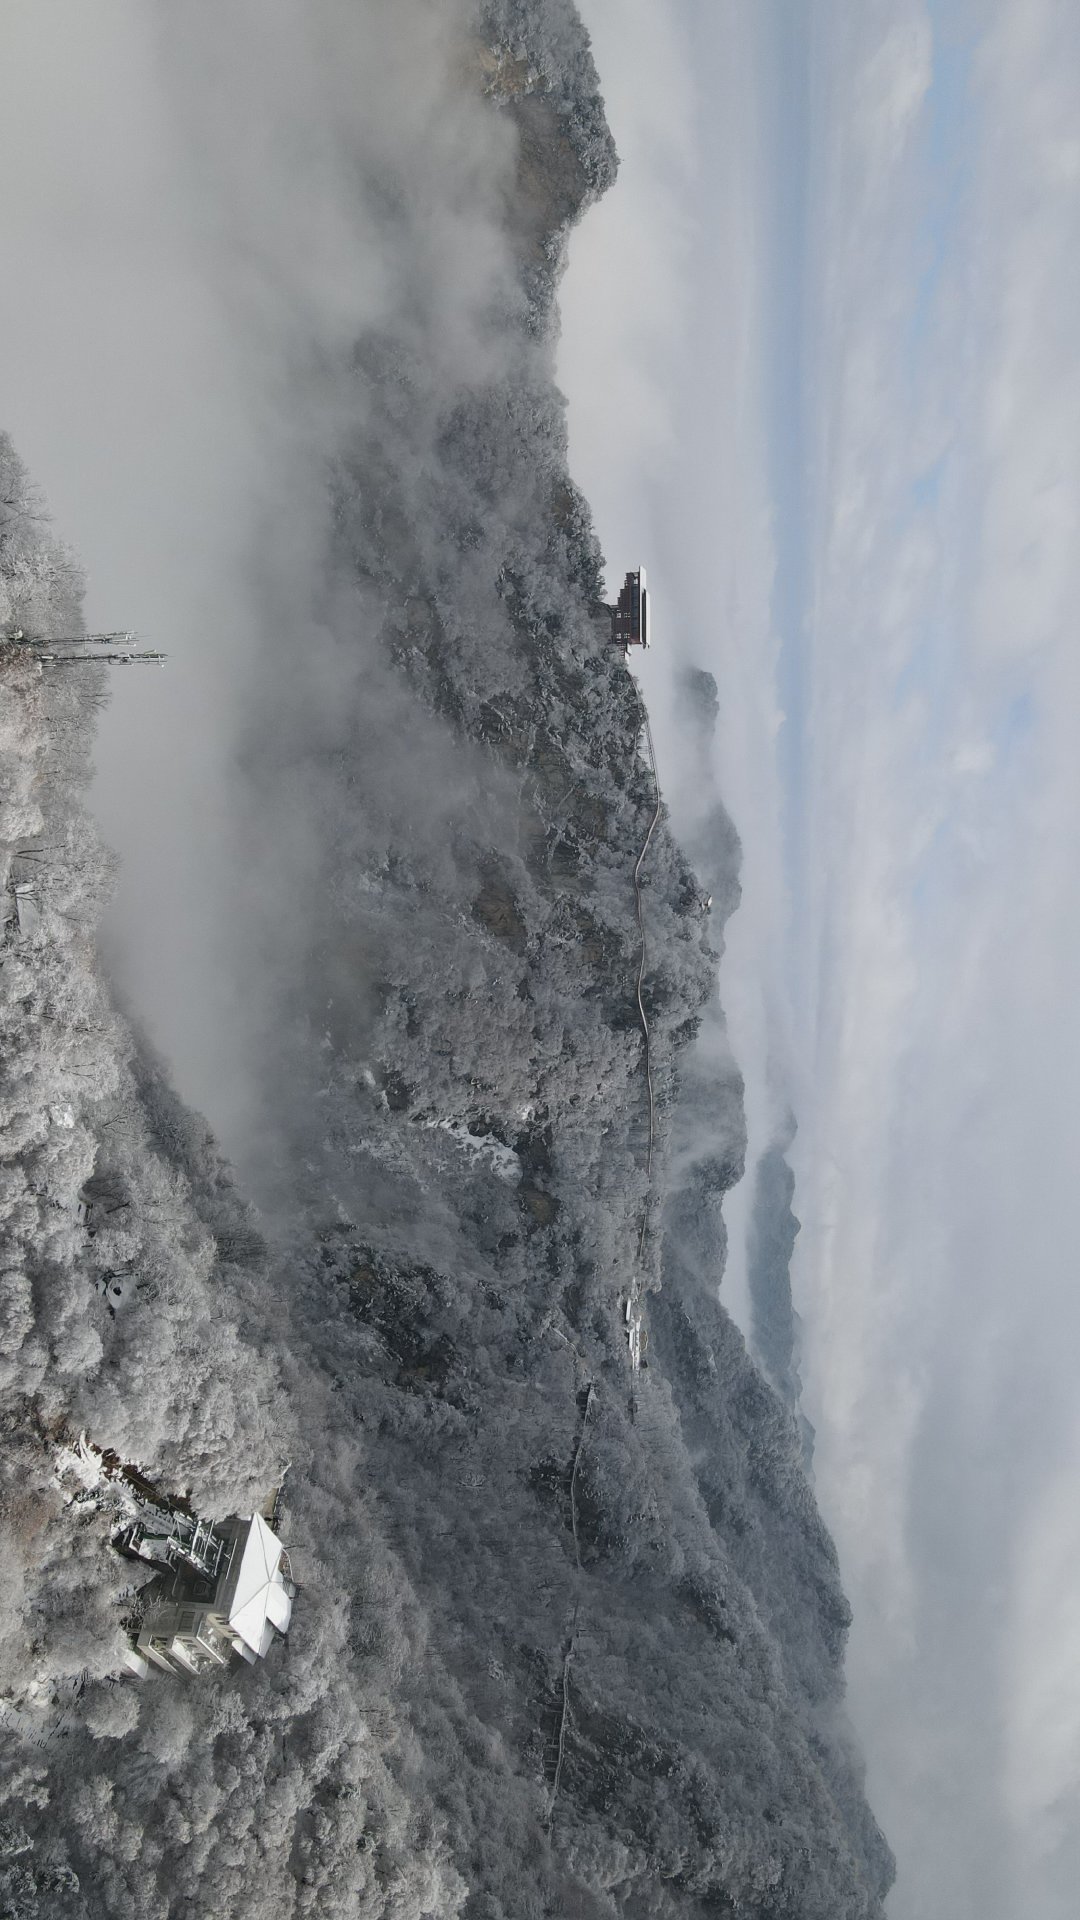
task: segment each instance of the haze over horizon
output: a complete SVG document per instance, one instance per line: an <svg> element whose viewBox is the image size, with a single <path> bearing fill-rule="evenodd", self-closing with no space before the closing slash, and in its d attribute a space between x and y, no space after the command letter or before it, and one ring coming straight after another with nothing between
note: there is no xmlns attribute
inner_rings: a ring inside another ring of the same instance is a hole
<svg viewBox="0 0 1080 1920"><path fill-rule="evenodd" d="M1053 0L909 0L887 5L658 7L585 0L623 170L615 190L575 235L563 301L562 382L571 399L571 452L611 563L648 558L658 644L644 682L662 710L668 658L710 667L721 687L718 781L744 843L744 904L730 925L721 984L758 1150L788 1099L797 1113L795 1301L804 1321L804 1404L817 1429L816 1480L854 1603L848 1697L869 1761L868 1792L899 1857L894 1916L1063 1916L1074 1911L1080 1802L1077 1310L1069 1276L1079 1034L1069 982L1078 911L1075 645L1080 371L1069 296L1080 211L1080 21ZM604 303L618 253L632 241L660 288L641 313ZM693 802L679 791L679 748L660 712L660 752L677 821Z"/></svg>

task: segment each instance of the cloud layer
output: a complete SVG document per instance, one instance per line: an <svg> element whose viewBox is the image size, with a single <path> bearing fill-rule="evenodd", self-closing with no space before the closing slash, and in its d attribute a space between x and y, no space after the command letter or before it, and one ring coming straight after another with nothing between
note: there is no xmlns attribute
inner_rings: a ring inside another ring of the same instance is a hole
<svg viewBox="0 0 1080 1920"><path fill-rule="evenodd" d="M1072 318L1080 204L1080 152L1074 130L1080 36L1066 8L1010 2L991 6L808 7L802 53L768 11L729 6L679 20L695 54L694 147L674 188L698 242L669 261L663 311L711 317L714 338L691 406L673 348L643 349L640 329L616 343L647 381L678 457L657 473L662 434L619 452L639 460L637 488L593 478L609 553L631 527L654 574L664 650L695 649L730 705L722 786L744 843L747 911L734 919L725 981L753 1102L767 1058L783 1060L799 1118L796 1298L808 1326L808 1410L818 1429L817 1473L855 1607L850 1701L869 1753L871 1798L900 1856L895 1915L1063 1916L1070 1908L1080 1756L1078 1537L1070 1516L1079 1463L1074 1360L1079 1318L1070 1277L1079 1031L1070 982L1078 928L1075 602L1080 384ZM608 6L588 7L618 142L649 177L637 200L645 234L665 231L654 197L673 185L649 160L629 103L642 45L621 48ZM804 58L806 127L774 109ZM711 430L712 464L691 456L698 417ZM623 226L633 230L631 163L621 182ZM757 331L757 351L738 354L739 317ZM763 538L746 534L764 483ZM704 131L727 110L727 150ZM799 280L783 312L784 261ZM665 98L676 117L686 72Z"/></svg>

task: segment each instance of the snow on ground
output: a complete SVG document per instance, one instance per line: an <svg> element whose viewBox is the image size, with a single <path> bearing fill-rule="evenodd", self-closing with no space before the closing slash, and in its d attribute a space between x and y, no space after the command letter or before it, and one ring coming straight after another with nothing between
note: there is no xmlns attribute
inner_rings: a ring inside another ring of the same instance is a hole
<svg viewBox="0 0 1080 1920"><path fill-rule="evenodd" d="M515 1185L520 1182L521 1164L515 1151L493 1135L482 1135L474 1133L463 1118L427 1119L420 1123L425 1129L442 1131L478 1160L486 1161L494 1174L508 1184Z"/></svg>

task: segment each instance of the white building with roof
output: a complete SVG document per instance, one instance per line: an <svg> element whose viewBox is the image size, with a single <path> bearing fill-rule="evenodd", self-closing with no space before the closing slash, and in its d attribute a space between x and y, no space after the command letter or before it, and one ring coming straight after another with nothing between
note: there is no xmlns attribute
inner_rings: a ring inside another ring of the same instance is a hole
<svg viewBox="0 0 1080 1920"><path fill-rule="evenodd" d="M152 1531L153 1522L134 1528L126 1543L128 1552L161 1568L161 1586L146 1612L128 1665L144 1676L151 1663L167 1671L197 1673L229 1664L235 1655L251 1663L267 1654L276 1636L288 1630L295 1591L284 1548L261 1514L209 1524L183 1515L162 1516L161 1532Z"/></svg>

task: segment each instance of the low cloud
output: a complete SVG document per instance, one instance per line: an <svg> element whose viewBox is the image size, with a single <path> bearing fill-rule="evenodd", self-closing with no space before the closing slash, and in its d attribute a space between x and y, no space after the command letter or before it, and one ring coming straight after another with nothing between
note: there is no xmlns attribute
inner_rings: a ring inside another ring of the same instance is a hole
<svg viewBox="0 0 1080 1920"><path fill-rule="evenodd" d="M775 1071L785 1045L785 992L781 957L784 914L778 752L783 721L777 681L778 644L773 605L775 554L765 435L769 260L766 233L768 193L760 165L773 110L764 63L769 19L740 0L698 11L591 0L583 8L622 165L617 187L586 219L573 241L562 299L560 381L570 398L570 465L594 509L612 589L626 566L646 564L653 593L655 652L635 664L649 698L664 790L678 832L692 838L712 802L713 790L686 761L677 717L679 676L686 665L715 672L721 696L712 771L743 842L742 905L727 927L722 997L736 1057L745 1080L750 1158L769 1144L786 1113L783 1077ZM750 1189L743 1185L725 1203L732 1241L724 1297L743 1325L748 1323L745 1248ZM640 263L639 299L612 303L611 292L630 257Z"/></svg>
<svg viewBox="0 0 1080 1920"><path fill-rule="evenodd" d="M894 1915L1064 1916L1074 1901L1070 1828L1080 1782L1080 1692L1073 1686L1078 1543L1065 1509L1076 1466L1071 1202L1080 1044L1071 978L1078 934L1075 607L1080 404L1069 275L1080 236L1080 167L1073 125L1080 36L1060 9L1005 0L989 9L808 7L809 119L802 133L767 111L794 52L789 23L759 9L755 40L739 7L709 10L714 34L682 191L716 196L722 241L703 218L696 246L671 261L684 316L708 312L711 347L686 319L678 351L593 323L594 352L622 350L668 427L601 441L572 387L579 451L610 556L633 546L656 575L657 636L666 654L692 654L717 674L721 701L720 782L744 844L744 904L731 923L721 983L751 1102L779 1061L798 1115L796 1301L807 1326L807 1409L817 1428L817 1479L855 1607L849 1698L868 1750L870 1797L899 1854ZM602 0L590 16L625 160L623 229L646 217L664 178L638 147L630 98L647 42L618 37ZM699 458L677 351L692 363L697 412L712 428L712 462ZM788 306L760 297L801 246ZM677 767L680 753L661 718L661 758ZM649 692L664 709L663 667L650 662Z"/></svg>
<svg viewBox="0 0 1080 1920"><path fill-rule="evenodd" d="M1077 1570L1072 1539L1051 1520L1061 1459L1069 1459L1075 1315L1061 1265L1072 1234L1067 1193L1077 1147L1072 1089L1078 1039L1066 975L1076 932L1073 839L1076 775L1061 719L1077 696L1067 613L1078 583L1068 534L1079 487L1068 422L1080 397L1060 265L1074 251L1080 200L1054 162L1066 133L1062 69L1074 76L1080 45L1017 7L999 7L974 49L958 49L960 19L937 16L928 71L929 23L916 7L880 41L871 22L830 22L819 42L830 95L838 101L893 59L904 132L881 165L880 137L854 116L818 127L820 253L810 283L818 322L812 502L818 528L808 600L813 755L807 793L805 951L799 1028L807 1036L797 1158L804 1223L796 1274L810 1325L819 1479L853 1589L852 1697L868 1734L872 1795L901 1857L895 1912L1064 1914L1053 1810L1075 1794L1077 1710L1059 1594ZM1043 1714L1050 1667L1057 1672L1055 1715Z"/></svg>
<svg viewBox="0 0 1080 1920"><path fill-rule="evenodd" d="M124 870L111 930L113 962L175 1065L183 1092L213 1114L233 1144L254 1122L250 1035L235 1008L249 1009L242 956L251 939L251 843L237 827L237 762L291 677L315 739L363 662L363 608L336 606L326 575L328 464L363 426L366 393L350 362L357 335L382 328L450 387L490 374L501 347L490 315L509 299L502 196L513 153L513 130L461 84L455 67L465 9L338 4L300 10L287 0L149 13L131 0L103 0L101 7L63 9L64 30L28 3L7 10L3 39L13 95L0 138L10 192L0 213L0 243L9 285L23 288L0 322L8 380L7 424L88 570L90 627L129 627L170 656L163 675L118 674L99 742L95 803ZM258 875L272 898L280 952L317 856L314 816L293 796L276 821L277 869ZM360 621L360 648L341 649L333 625Z"/></svg>

